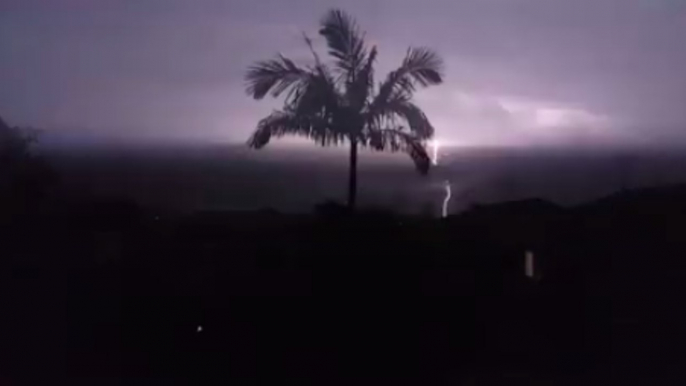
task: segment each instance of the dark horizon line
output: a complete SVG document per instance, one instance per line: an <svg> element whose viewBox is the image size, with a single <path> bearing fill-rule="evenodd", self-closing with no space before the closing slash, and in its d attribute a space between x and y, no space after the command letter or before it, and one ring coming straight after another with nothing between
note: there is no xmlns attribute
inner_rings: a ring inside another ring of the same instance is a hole
<svg viewBox="0 0 686 386"><path fill-rule="evenodd" d="M93 148L131 149L142 148L166 148L229 147L238 148L245 147L248 151L247 141L210 139L202 138L164 138L160 137L142 138L123 137L115 138L108 137L62 138L46 137L40 134L36 144L38 148L48 150L71 149L75 150ZM686 141L667 141L659 142L634 143L630 142L578 143L520 143L498 144L460 144L453 142L440 143L440 150L459 150L468 151L480 150L541 151L550 150L586 152L619 150L636 151L669 151L686 150ZM336 151L336 149L344 149L346 145L323 147L314 143L279 141L279 143L270 144L266 149L271 150L285 150L296 149L328 151Z"/></svg>

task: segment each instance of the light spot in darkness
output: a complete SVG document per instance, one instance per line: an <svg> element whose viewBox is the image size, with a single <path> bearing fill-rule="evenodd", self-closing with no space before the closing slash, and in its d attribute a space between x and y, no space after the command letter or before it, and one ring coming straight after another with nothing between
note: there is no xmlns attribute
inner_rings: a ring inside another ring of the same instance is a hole
<svg viewBox="0 0 686 386"><path fill-rule="evenodd" d="M448 211L448 206L452 195L451 186L449 181L445 181L445 197L443 201L442 210L442 218L443 218L447 217Z"/></svg>
<svg viewBox="0 0 686 386"><path fill-rule="evenodd" d="M527 250L525 254L525 274L528 278L533 279L534 277L534 255L532 251Z"/></svg>

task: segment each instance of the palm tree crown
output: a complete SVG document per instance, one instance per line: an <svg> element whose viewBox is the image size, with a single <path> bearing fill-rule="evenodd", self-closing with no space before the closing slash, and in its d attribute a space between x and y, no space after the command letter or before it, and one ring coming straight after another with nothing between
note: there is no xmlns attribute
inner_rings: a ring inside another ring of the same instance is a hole
<svg viewBox="0 0 686 386"><path fill-rule="evenodd" d="M351 167L349 193L349 205L355 205L357 145L378 150L403 151L410 155L420 173L428 174L430 159L423 144L434 135L434 129L425 114L411 99L416 88L441 84L443 62L437 54L426 48L409 48L401 65L376 86L374 79L374 65L377 55L376 47L369 48L365 42L365 35L351 16L341 10L331 10L322 19L319 33L326 39L329 53L333 59L331 63L324 63L315 51L309 38L304 39L314 57L314 64L302 67L282 55L270 60L257 62L249 68L246 77L248 94L257 100L269 95L276 97L285 95L284 106L260 121L248 144L255 149L265 146L273 136L294 135L307 137L324 146L349 142L351 146Z"/></svg>

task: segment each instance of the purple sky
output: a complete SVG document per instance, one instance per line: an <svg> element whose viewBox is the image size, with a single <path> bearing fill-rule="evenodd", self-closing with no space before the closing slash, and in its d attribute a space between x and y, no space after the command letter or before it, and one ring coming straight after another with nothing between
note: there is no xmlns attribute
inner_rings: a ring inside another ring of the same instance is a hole
<svg viewBox="0 0 686 386"><path fill-rule="evenodd" d="M187 0L111 0L3 0L0 4L0 113L9 123L42 127L52 135L138 139L178 139L244 142L259 118L278 105L276 101L255 102L244 95L242 75L251 61L268 58L279 52L297 59L310 60L301 40L302 30L314 37L320 17L330 7L341 7L356 16L372 42L380 46L379 70L384 73L400 61L408 45L433 47L446 58L446 84L420 92L417 98L437 127L437 138L447 142L481 145L518 145L560 143L584 146L590 143L672 143L686 139L686 0L351 0L343 2L316 0Z"/></svg>

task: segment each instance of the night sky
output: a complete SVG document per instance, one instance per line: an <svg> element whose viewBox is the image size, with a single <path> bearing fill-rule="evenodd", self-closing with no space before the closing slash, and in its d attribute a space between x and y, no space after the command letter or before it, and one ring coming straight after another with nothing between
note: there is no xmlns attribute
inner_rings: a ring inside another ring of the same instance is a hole
<svg viewBox="0 0 686 386"><path fill-rule="evenodd" d="M252 101L244 92L243 74L251 62L281 53L303 61L311 60L300 36L303 31L316 38L317 25L325 10L337 6L353 14L380 50L379 72L384 73L399 63L408 46L430 46L446 58L446 84L420 92L416 98L437 127L437 137L446 142L468 145L609 144L659 144L686 141L686 0L351 0L347 1L293 0L212 1L148 0L131 1L3 0L0 4L0 113L9 123L44 128L51 136L121 138L128 140L196 140L244 142L259 118L278 105L277 101Z"/></svg>

